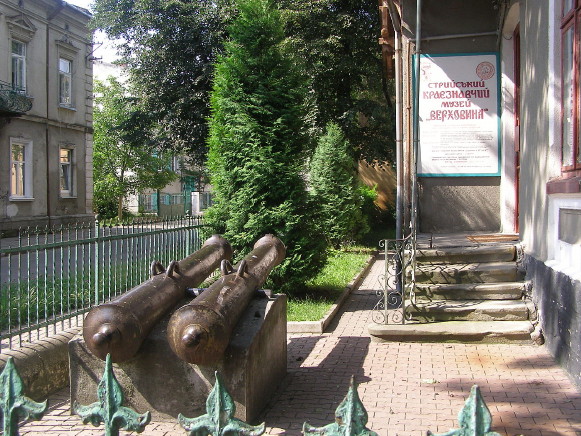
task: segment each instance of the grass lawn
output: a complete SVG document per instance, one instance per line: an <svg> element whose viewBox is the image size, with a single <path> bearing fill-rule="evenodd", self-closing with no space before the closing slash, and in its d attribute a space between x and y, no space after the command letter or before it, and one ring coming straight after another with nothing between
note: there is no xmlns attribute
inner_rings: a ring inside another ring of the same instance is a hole
<svg viewBox="0 0 581 436"><path fill-rule="evenodd" d="M372 249L363 247L350 247L344 250L331 250L326 265L315 278L306 283L305 287L289 298L287 312L287 321L313 321L321 319L327 312L347 285L363 267L366 261L372 253Z"/></svg>

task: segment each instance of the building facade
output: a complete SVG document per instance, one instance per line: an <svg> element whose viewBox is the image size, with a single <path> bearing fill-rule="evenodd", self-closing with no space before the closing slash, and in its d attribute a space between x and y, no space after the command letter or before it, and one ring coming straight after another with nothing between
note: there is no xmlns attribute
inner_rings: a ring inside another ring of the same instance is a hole
<svg viewBox="0 0 581 436"><path fill-rule="evenodd" d="M581 226L581 63L581 0L380 0L384 27L380 41L395 63L395 77L398 83L398 128L400 143L401 209L405 230L416 215L418 231L435 233L487 231L518 234L524 251L522 263L532 287L532 294L548 349L581 387Z"/></svg>
<svg viewBox="0 0 581 436"><path fill-rule="evenodd" d="M0 231L4 232L24 227L55 226L92 217L92 40L87 24L91 16L89 11L58 0L0 0Z"/></svg>

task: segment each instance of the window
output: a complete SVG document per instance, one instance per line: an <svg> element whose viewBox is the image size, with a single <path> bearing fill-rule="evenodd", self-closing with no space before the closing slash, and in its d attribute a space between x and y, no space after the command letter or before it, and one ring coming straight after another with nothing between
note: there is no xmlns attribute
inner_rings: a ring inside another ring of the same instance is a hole
<svg viewBox="0 0 581 436"><path fill-rule="evenodd" d="M11 138L10 143L10 191L11 199L32 198L32 142L28 141Z"/></svg>
<svg viewBox="0 0 581 436"><path fill-rule="evenodd" d="M74 194L73 186L74 176L73 167L74 163L73 156L73 149L65 148L61 148L59 156L60 172L60 188L61 196L73 196Z"/></svg>
<svg viewBox="0 0 581 436"><path fill-rule="evenodd" d="M26 44L16 40L12 40L11 47L11 53L12 69L11 73L12 77L12 86L17 90L24 92L26 91Z"/></svg>
<svg viewBox="0 0 581 436"><path fill-rule="evenodd" d="M561 78L562 100L562 130L561 134L562 152L562 167L563 171L581 170L581 113L579 105L580 95L578 88L580 69L579 63L576 59L581 49L580 43L581 25L581 0L562 0L561 36L562 40Z"/></svg>
<svg viewBox="0 0 581 436"><path fill-rule="evenodd" d="M72 107L72 61L63 58L59 58L59 102L61 106Z"/></svg>

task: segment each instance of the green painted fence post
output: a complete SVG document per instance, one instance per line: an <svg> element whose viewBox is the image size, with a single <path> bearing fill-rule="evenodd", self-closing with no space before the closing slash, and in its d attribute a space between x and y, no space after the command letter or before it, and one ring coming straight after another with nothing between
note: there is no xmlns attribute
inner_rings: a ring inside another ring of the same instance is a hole
<svg viewBox="0 0 581 436"><path fill-rule="evenodd" d="M39 403L33 401L23 395L24 386L13 362L13 358L9 357L0 376L0 410L3 420L3 434L6 436L16 436L19 434L18 429L18 421L21 419L29 419L40 420L47 409L47 401Z"/></svg>
<svg viewBox="0 0 581 436"><path fill-rule="evenodd" d="M183 428L187 431L189 436L261 436L265 431L265 427L264 423L258 426L252 426L234 417L236 409L233 401L223 384L217 371L215 374L216 382L206 401L206 414L196 418L187 418L180 414L178 416L178 421Z"/></svg>
<svg viewBox="0 0 581 436"><path fill-rule="evenodd" d="M351 377L350 387L346 396L336 410L335 415L335 422L322 427L317 428L310 426L306 421L303 425L303 434L306 436L379 436L375 432L365 427L368 420L367 412L358 395L356 384L353 377Z"/></svg>
<svg viewBox="0 0 581 436"><path fill-rule="evenodd" d="M428 436L502 436L498 433L490 431L492 421L492 417L488 408L482 396L478 385L474 385L471 389L470 395L466 401L463 409L459 412L458 419L460 425L460 429L455 429L440 435L435 435L429 431L427 432Z"/></svg>
<svg viewBox="0 0 581 436"><path fill-rule="evenodd" d="M124 400L124 396L120 386L113 373L110 355L108 354L106 358L105 370L102 378L98 386L98 395L99 401L87 406L79 405L76 401L73 406L73 412L81 417L84 424L90 423L95 427L104 422L106 436L118 436L120 428L131 431L142 432L151 419L151 413L147 412L141 415L129 408L122 406Z"/></svg>

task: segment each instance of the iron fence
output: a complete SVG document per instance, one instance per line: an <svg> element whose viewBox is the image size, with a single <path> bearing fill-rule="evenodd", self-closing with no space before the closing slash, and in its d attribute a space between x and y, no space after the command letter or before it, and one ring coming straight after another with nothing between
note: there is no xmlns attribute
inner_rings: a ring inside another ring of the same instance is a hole
<svg viewBox="0 0 581 436"><path fill-rule="evenodd" d="M23 345L22 341L30 341L64 328L79 326L83 314L92 307L126 291L147 279L151 262L156 259L166 266L171 260L180 260L199 248L201 244L199 229L204 225L202 217L185 217L160 219L156 217L140 218L121 224L110 222L99 222L79 223L56 229L44 229L34 228L22 229L16 237L0 238L0 349Z"/></svg>
<svg viewBox="0 0 581 436"><path fill-rule="evenodd" d="M372 312L372 320L378 324L403 324L410 320L409 309L416 304L415 281L415 235L411 234L403 239L380 240L380 246L383 250L385 262L385 272L379 277L383 287L377 293L380 298Z"/></svg>

